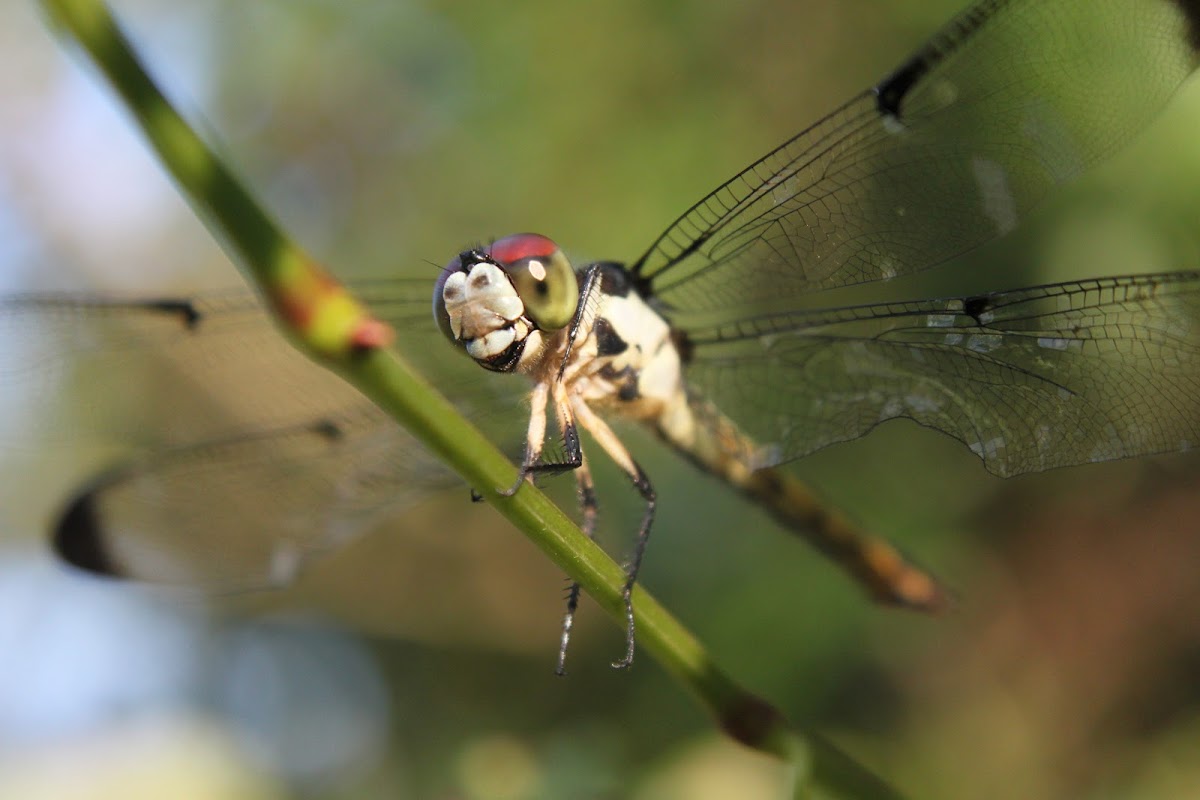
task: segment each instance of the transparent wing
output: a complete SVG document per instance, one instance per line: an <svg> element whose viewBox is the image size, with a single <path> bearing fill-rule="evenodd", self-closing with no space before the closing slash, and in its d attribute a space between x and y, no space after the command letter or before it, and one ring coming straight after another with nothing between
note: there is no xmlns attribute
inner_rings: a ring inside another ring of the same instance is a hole
<svg viewBox="0 0 1200 800"><path fill-rule="evenodd" d="M312 558L337 548L383 516L399 511L456 482L452 473L430 458L415 440L371 406L354 413L316 421L309 425L256 432L222 441L158 451L123 464L97 477L66 505L53 530L55 550L69 563L97 573L182 585L220 594L280 587L290 583Z"/></svg>
<svg viewBox="0 0 1200 800"><path fill-rule="evenodd" d="M953 21L887 79L756 162L695 205L661 235L632 268L680 322L691 312L761 313L763 304L790 302L803 293L906 275L933 266L1009 231L1049 191L1121 145L1148 122L1196 66L1200 7L1180 0L984 0Z"/></svg>
<svg viewBox="0 0 1200 800"><path fill-rule="evenodd" d="M330 549L384 513L393 513L456 480L348 384L308 360L285 341L251 292L231 290L191 298L127 301L62 294L0 298L0 375L8 402L21 396L39 412L28 421L10 415L0 440L10 450L26 439L41 447L90 437L117 441L135 454L84 486L60 516L55 533L56 547L69 561L94 571L191 585L224 592L273 586L285 581L311 556ZM379 317L397 326L399 347L434 360L463 405L500 417L519 402L521 382L493 383L467 359L451 357L430 316L430 280L362 282L351 287Z"/></svg>
<svg viewBox="0 0 1200 800"><path fill-rule="evenodd" d="M255 294L246 290L230 290L189 297L127 300L65 293L0 297L0 377L7 395L22 394L47 406L46 398L64 399L62 413L43 415L38 429L21 431L38 442L75 441L81 436L109 436L140 445L187 444L235 432L302 424L364 402L359 393L297 351L282 337ZM364 282L351 287L379 317L397 326L399 348L419 355L428 351L434 328L429 312L431 279Z"/></svg>
<svg viewBox="0 0 1200 800"><path fill-rule="evenodd" d="M1076 464L1192 448L1200 438L1200 271L1064 283L968 297L862 306L767 317L691 332L695 354L687 377L763 446L762 463L775 463L804 455L832 443L858 438L888 419L907 418L963 441L993 473L1006 476Z"/></svg>

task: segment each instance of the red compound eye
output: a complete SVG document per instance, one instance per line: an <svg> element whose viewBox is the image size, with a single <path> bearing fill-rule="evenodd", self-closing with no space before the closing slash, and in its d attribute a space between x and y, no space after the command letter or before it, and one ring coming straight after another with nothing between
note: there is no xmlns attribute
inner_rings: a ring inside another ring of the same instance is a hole
<svg viewBox="0 0 1200 800"><path fill-rule="evenodd" d="M549 260L559 251L558 245L552 240L542 235L530 233L522 233L505 237L496 241L487 249L490 256L498 263L505 266L513 264L523 259L535 258Z"/></svg>

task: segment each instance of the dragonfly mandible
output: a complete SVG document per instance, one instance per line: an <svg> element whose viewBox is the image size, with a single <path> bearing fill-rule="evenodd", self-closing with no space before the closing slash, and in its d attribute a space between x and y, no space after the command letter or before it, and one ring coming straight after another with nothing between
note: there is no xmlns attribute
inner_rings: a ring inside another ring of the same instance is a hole
<svg viewBox="0 0 1200 800"><path fill-rule="evenodd" d="M435 316L443 333L486 368L528 374L535 388L521 476L572 468L578 480L585 532L594 530L595 496L578 430L582 427L628 475L646 503L625 585L627 617L626 667L634 655L632 592L658 500L648 477L596 411L640 419L689 461L729 482L839 563L881 602L933 611L947 600L938 582L885 542L863 534L778 466L829 445L861 437L888 419L906 418L960 440L994 473L1003 476L1193 447L1200 429L1200 271L1109 277L960 296L848 306L813 306L823 291L909 276L952 259L1007 233L1049 192L1124 144L1159 111L1195 68L1200 47L1200 5L1182 0L984 0L956 17L889 76L725 182L685 212L630 265L604 261L574 267L547 237L524 233L461 252L442 273L434 293ZM369 433L388 424L373 410L354 405L348 392L340 398L353 413L151 455L102 474L71 501L55 532L57 550L70 562L110 575L163 575L225 587L287 581L310 552L326 548L352 528L342 522L391 502L395 487L434 481L402 472L393 453L409 444L398 430L390 441ZM244 297L126 303L41 297L10 300L2 313L56 317L69 329L80 317L105 317L140 341L147 324L170 329L183 345L213 340L235 316L253 313ZM311 481L311 492L285 492L250 510L249 557L205 544L206 515L227 513L221 498L243 469L279 471ZM387 320L389 299L408 317L414 295L386 282L366 287L366 299ZM562 462L540 460L550 406L565 442ZM562 671L576 592L570 598L557 665Z"/></svg>

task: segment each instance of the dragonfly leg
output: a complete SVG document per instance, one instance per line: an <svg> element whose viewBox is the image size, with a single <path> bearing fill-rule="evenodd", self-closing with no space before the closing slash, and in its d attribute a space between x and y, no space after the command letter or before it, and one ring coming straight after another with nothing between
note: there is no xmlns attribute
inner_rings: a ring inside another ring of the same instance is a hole
<svg viewBox="0 0 1200 800"><path fill-rule="evenodd" d="M570 326L566 347L559 369L553 382L555 408L566 451L565 460L555 462L539 462L543 449L546 425L545 407L551 388L549 380L537 383L531 395L532 408L523 463L513 487L499 493L505 496L513 496L524 481L537 474L556 474L564 471L579 469L582 463L582 451L564 387L563 375L571 359L571 353L578 337L589 325L601 295L600 265L592 266L585 274L579 304Z"/></svg>
<svg viewBox="0 0 1200 800"><path fill-rule="evenodd" d="M580 291L580 299L569 329L564 352L557 375L557 382L561 384L567 367L571 361L571 356L574 346L582 330L589 328L602 295L600 276L602 271L599 263L593 265L586 271Z"/></svg>
<svg viewBox="0 0 1200 800"><path fill-rule="evenodd" d="M535 385L530 396L531 410L527 433L525 452L516 480L510 488L498 492L504 496L513 496L524 482L538 472L539 462L544 446L546 427L546 405L549 395L549 383L542 382Z"/></svg>
<svg viewBox="0 0 1200 800"><path fill-rule="evenodd" d="M526 455L515 483L509 488L498 493L507 497L513 496L524 482L534 476L546 474L554 475L579 469L583 464L582 447L576 425L572 420L566 420L562 427L565 456L561 461L540 461L541 451L540 443L536 448L527 444Z"/></svg>
<svg viewBox="0 0 1200 800"><path fill-rule="evenodd" d="M545 437L546 419L545 408L551 388L549 381L536 384L531 397L532 405L531 417L527 435L526 454L514 485L500 494L511 497L526 480L536 474L557 473L568 470L575 471L582 514L582 529L589 539L594 539L598 505L593 481L585 459L569 395L562 381L555 381L553 387L553 403L558 425L563 437L565 457L562 461L540 462ZM568 590L567 608L564 618L556 674L565 676L565 660L580 592L580 585L572 580Z"/></svg>
<svg viewBox="0 0 1200 800"><path fill-rule="evenodd" d="M598 503L593 480L585 457L579 468L575 470L579 501L582 514L582 530L588 538L594 540L596 522L598 511ZM566 611L564 616L559 654L555 672L559 675L565 675L565 660L574 619L578 604L581 589L577 582L571 581L568 590Z"/></svg>
<svg viewBox="0 0 1200 800"><path fill-rule="evenodd" d="M582 450L563 379L564 372L569 362L574 344L580 333L590 325L589 315L593 313L600 298L600 266L594 264L585 275L579 304L570 326L566 347L560 366L553 382L543 381L536 385L531 396L532 412L527 436L526 453L516 481L511 488L500 493L506 496L512 496L525 480L539 474L557 474L566 471L579 469L583 463ZM559 427L564 439L565 457L562 461L540 462L546 427L545 406L551 390Z"/></svg>
<svg viewBox="0 0 1200 800"><path fill-rule="evenodd" d="M645 510L635 541L633 554L626 567L626 579L622 592L627 621L626 636L626 652L622 659L613 663L613 668L624 669L632 665L635 647L635 622L632 604L632 593L646 549L657 503L656 494L648 478L632 457L628 450L607 424L593 412L581 398L575 398L572 407L581 426L588 430L599 444L631 480L645 502Z"/></svg>

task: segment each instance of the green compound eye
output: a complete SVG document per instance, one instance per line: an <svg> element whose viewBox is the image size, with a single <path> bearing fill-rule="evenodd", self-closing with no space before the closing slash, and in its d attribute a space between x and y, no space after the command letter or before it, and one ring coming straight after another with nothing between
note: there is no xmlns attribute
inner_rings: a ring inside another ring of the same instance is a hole
<svg viewBox="0 0 1200 800"><path fill-rule="evenodd" d="M556 249L550 253L526 257L504 265L525 308L527 316L542 330L553 331L561 329L571 322L575 314L579 300L578 282L573 268L561 250Z"/></svg>

